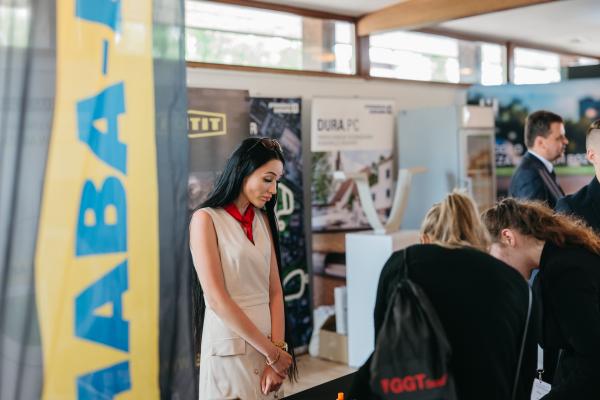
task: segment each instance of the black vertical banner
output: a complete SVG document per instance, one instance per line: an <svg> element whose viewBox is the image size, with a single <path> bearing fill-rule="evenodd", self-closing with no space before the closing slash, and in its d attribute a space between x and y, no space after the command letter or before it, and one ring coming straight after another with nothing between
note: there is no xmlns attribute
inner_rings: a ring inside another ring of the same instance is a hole
<svg viewBox="0 0 600 400"><path fill-rule="evenodd" d="M239 90L206 89L200 88L188 88L188 128L189 150L189 172L188 193L190 210L197 208L209 193L218 174L224 166L227 159L231 153L244 138L248 137L248 119L249 95L247 91Z"/></svg>
<svg viewBox="0 0 600 400"><path fill-rule="evenodd" d="M286 304L290 317L292 335L297 350L301 352L306 350L312 331L309 285L305 237L302 171L301 120L301 98L252 98L250 105L250 134L260 136L275 138L281 143L286 161L284 175L279 186L277 215L279 223L284 290Z"/></svg>
<svg viewBox="0 0 600 400"><path fill-rule="evenodd" d="M187 108L187 97L184 38L184 0L153 0L153 15L154 25L153 52L156 146L159 205L160 270L159 364L159 385L162 399L198 399L198 378L195 370L191 320L191 297L189 281L191 265L188 258L187 199L188 164L188 146L186 120Z"/></svg>

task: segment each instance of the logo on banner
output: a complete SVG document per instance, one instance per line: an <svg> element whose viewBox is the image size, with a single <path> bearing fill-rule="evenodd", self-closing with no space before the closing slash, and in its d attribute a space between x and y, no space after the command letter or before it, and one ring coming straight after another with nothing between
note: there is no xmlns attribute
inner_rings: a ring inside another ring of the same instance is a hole
<svg viewBox="0 0 600 400"><path fill-rule="evenodd" d="M276 215L278 220L278 227L279 231L284 231L287 226L286 222L282 218L282 217L291 215L294 210L294 195L292 190L285 185L284 183L279 184L278 203L278 207L276 211Z"/></svg>
<svg viewBox="0 0 600 400"><path fill-rule="evenodd" d="M192 110L188 110L188 138L198 138L216 136L226 135L227 127L227 118L225 113L220 113Z"/></svg>

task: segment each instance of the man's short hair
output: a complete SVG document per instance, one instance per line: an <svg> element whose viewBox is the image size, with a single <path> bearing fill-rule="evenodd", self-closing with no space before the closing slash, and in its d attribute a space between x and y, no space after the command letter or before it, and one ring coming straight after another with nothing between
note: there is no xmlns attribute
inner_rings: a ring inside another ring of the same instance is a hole
<svg viewBox="0 0 600 400"><path fill-rule="evenodd" d="M591 123L587 131L586 136L586 149L589 149L591 145L592 139L598 147L599 143L600 145L600 119L598 119Z"/></svg>
<svg viewBox="0 0 600 400"><path fill-rule="evenodd" d="M528 148L532 148L534 144L536 137L541 136L545 138L550 134L550 125L556 122L563 123L563 119L557 114L545 110L541 110L530 114L526 119L525 124L524 137L525 135L525 143Z"/></svg>

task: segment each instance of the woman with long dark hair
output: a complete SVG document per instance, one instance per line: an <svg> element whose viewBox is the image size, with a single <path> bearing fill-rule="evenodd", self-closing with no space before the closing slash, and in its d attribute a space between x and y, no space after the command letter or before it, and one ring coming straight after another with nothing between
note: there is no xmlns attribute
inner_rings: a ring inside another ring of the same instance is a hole
<svg viewBox="0 0 600 400"><path fill-rule="evenodd" d="M541 343L544 351L558 354L558 366L555 372L551 390L543 399L595 399L600 397L600 367L598 363L600 356L600 238L582 222L567 216L555 213L541 203L524 201L508 198L499 202L483 213L482 218L492 237L491 254L512 266L528 280L533 269L540 268L534 284L534 291L542 306L542 328Z"/></svg>
<svg viewBox="0 0 600 400"><path fill-rule="evenodd" d="M277 227L275 212L277 183L283 174L284 160L280 144L274 139L253 137L244 140L229 158L211 193L198 210L193 213L190 224L190 247L198 279L193 282L195 343L200 351L200 374L199 399L270 399L282 397L280 388L286 376L296 379L296 365L285 317Z"/></svg>

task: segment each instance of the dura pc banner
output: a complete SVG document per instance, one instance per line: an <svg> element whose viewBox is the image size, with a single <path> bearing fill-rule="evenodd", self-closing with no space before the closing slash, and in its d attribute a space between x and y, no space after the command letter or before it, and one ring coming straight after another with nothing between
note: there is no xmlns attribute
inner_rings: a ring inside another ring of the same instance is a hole
<svg viewBox="0 0 600 400"><path fill-rule="evenodd" d="M351 179L335 180L333 175L335 171L343 171L347 173L365 173L368 177L376 209L381 218L385 219L392 207L393 160L392 155L393 147L395 106L392 100L341 98L315 98L312 102L311 116L312 186L311 190L312 204L312 231L339 231L371 229L361 206L356 187Z"/></svg>
<svg viewBox="0 0 600 400"><path fill-rule="evenodd" d="M282 278L287 309L289 313L294 344L301 352L308 344L312 331L308 269L306 261L306 251L304 217L305 208L303 202L301 112L301 98L250 98L250 134L278 139L284 152L285 166L284 174L278 188L278 198L277 215L279 223L282 266L283 274Z"/></svg>

